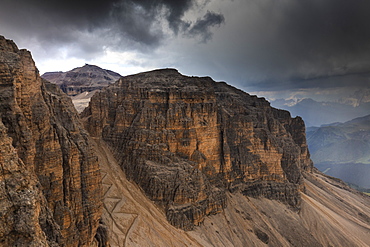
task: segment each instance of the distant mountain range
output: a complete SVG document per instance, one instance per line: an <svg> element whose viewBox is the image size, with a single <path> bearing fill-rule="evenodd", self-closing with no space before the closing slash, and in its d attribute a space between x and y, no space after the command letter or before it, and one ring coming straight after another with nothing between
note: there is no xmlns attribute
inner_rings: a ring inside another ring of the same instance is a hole
<svg viewBox="0 0 370 247"><path fill-rule="evenodd" d="M327 174L333 176L340 178L347 182L352 183L365 188L370 188L370 115L354 119L344 123L336 123L327 125L320 127L313 127L307 128L307 140L312 159L317 168Z"/></svg>
<svg viewBox="0 0 370 247"><path fill-rule="evenodd" d="M90 99L96 91L113 83L119 79L121 75L115 72L108 70L106 70L94 65L85 64L84 66L76 68L66 72L47 72L42 75L43 78L53 83L58 85L67 95L71 97L76 109L80 112L87 106Z"/></svg>
<svg viewBox="0 0 370 247"><path fill-rule="evenodd" d="M307 126L319 126L336 122L345 122L352 119L370 114L370 90L362 92L358 92L346 98L342 98L335 102L319 102L309 98L294 100L276 99L278 100L271 101L271 105L274 107L290 111L293 116L301 116L304 120Z"/></svg>

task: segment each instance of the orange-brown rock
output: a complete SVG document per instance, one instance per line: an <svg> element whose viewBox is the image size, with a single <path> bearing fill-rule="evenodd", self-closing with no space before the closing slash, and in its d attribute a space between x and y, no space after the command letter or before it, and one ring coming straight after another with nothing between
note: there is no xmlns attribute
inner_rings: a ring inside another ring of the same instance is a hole
<svg viewBox="0 0 370 247"><path fill-rule="evenodd" d="M91 134L103 138L113 150L128 178L139 184L151 199L164 207L168 220L176 226L185 229L191 229L203 221L205 216L221 212L226 204L226 191L239 191L248 196L265 197L282 201L294 207L299 207L300 199L298 191L303 188L301 171L311 169L312 165L305 142L304 123L300 118L291 118L288 112L271 108L266 100L253 96L220 82L215 82L210 78L188 77L182 75L173 69L164 69L125 77L94 95L89 106L82 114L86 121L86 127Z"/></svg>
<svg viewBox="0 0 370 247"><path fill-rule="evenodd" d="M0 239L8 246L45 246L49 245L72 246L87 246L92 243L98 226L101 213L101 178L97 158L92 151L87 134L78 120L78 116L69 98L62 93L57 87L41 79L29 52L25 50L19 50L14 43L0 36L0 84L1 148L0 195L1 219Z"/></svg>

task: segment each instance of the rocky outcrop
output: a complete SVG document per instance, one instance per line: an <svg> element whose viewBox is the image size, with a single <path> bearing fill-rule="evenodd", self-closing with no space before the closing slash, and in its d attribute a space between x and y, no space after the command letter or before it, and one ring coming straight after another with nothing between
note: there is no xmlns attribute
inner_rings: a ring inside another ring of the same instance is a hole
<svg viewBox="0 0 370 247"><path fill-rule="evenodd" d="M69 98L62 93L56 86L41 79L32 59L30 52L18 49L14 43L0 36L0 133L1 137L0 144L1 155L0 160L0 200L1 222L0 237L1 245L12 246L85 246L92 244L98 226L101 213L101 177L97 157L93 154L88 135L83 129L79 121L78 116Z"/></svg>
<svg viewBox="0 0 370 247"><path fill-rule="evenodd" d="M164 69L125 77L94 95L89 106L82 114L89 132L108 143L129 179L135 181L153 201L164 208L168 219L173 225L188 230L201 223L207 215L220 213L227 204L226 191L240 192L248 196L269 198L279 200L295 208L300 206L300 197L298 191L303 189L301 171L311 171L312 165L305 140L305 129L303 121L299 118L291 118L289 112L272 108L266 100L250 95L221 82L215 82L210 78L188 77L182 75L173 69Z"/></svg>

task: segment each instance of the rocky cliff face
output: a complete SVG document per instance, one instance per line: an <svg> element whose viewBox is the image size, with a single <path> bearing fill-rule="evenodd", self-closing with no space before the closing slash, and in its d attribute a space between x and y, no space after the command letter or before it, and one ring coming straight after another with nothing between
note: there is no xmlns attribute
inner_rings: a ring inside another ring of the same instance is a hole
<svg viewBox="0 0 370 247"><path fill-rule="evenodd" d="M187 77L172 69L165 69L124 77L114 84L94 95L89 106L82 114L86 121L86 126L91 134L103 138L112 149L128 178L139 184L149 197L164 208L167 218L173 225L188 230L201 223L207 215L220 213L227 203L226 191L240 192L247 196L262 197L279 200L295 208L299 208L300 202L299 190L303 189L301 172L312 170L312 165L305 140L305 129L303 121L299 118L291 118L288 112L271 108L268 102L263 99L251 96L224 83L216 82L209 78Z"/></svg>
<svg viewBox="0 0 370 247"><path fill-rule="evenodd" d="M101 214L101 178L97 158L92 151L87 134L78 120L78 116L69 98L64 95L56 86L41 80L30 53L25 50L19 50L14 43L0 36L0 132L1 138L0 175L0 227L0 245L11 246L87 246L94 242L94 238Z"/></svg>

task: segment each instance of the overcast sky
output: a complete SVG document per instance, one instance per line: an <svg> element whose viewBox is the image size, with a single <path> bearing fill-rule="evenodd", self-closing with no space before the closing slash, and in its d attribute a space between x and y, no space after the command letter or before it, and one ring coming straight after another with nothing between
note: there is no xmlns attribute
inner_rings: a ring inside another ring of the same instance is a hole
<svg viewBox="0 0 370 247"><path fill-rule="evenodd" d="M169 0L62 0L0 0L0 34L15 41L19 47L30 50L41 73L49 71L65 71L82 66L86 63L93 64L125 75L158 68L173 67L187 75L211 76L214 80L221 80L247 91L272 98L284 97L322 95L329 98L333 92L349 92L348 87L370 88L370 0L179 0L175 1Z"/></svg>

